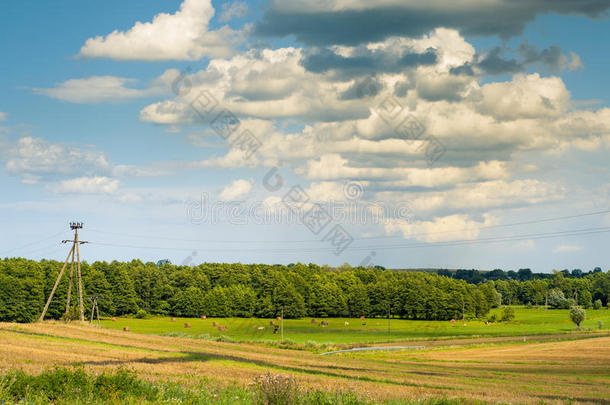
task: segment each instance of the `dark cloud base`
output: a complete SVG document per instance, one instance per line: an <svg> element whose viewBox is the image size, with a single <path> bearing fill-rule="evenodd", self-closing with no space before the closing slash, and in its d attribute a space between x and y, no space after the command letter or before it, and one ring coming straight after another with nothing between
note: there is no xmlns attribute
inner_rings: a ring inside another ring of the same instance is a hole
<svg viewBox="0 0 610 405"><path fill-rule="evenodd" d="M256 24L253 34L265 37L282 37L294 35L297 41L308 45L323 46L334 44L349 45L353 46L364 43L381 41L391 36L402 36L413 37L423 35L438 27L454 28L467 36L497 36L505 38L521 34L527 24L535 19L537 15L551 13L584 15L594 18L601 17L604 12L610 8L610 0L512 0L493 5L468 5L460 7L435 8L431 5L428 9L405 6L370 8L366 10L350 10L334 12L284 12L273 8L267 11L262 21Z"/></svg>

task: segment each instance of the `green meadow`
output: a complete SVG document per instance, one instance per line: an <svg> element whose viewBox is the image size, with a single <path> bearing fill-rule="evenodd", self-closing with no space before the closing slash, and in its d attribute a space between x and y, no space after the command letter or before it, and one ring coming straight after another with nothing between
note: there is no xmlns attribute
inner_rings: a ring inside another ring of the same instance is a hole
<svg viewBox="0 0 610 405"><path fill-rule="evenodd" d="M351 344L447 338L476 337L525 336L551 334L568 334L576 331L575 326L571 321L567 310L515 307L515 320L508 322L491 322L487 325L484 320L430 321L420 321L396 319L390 319L390 329L388 333L388 318L378 318L361 319L347 318L336 318L316 319L316 323L312 323L312 318L294 319L284 319L284 339L296 343L316 342L318 344ZM280 323L274 319L240 318L183 318L152 317L145 319L128 318L106 319L102 320L103 328L123 330L126 326L134 333L231 340L242 342L272 342L281 340L280 330L274 335L270 322ZM589 309L580 331L607 332L610 328L610 311L606 309L595 310ZM489 318L495 314L500 317L501 309L492 309ZM329 326L320 326L321 321L326 321ZM222 332L215 324L226 327ZM184 323L189 323L191 327L185 328Z"/></svg>

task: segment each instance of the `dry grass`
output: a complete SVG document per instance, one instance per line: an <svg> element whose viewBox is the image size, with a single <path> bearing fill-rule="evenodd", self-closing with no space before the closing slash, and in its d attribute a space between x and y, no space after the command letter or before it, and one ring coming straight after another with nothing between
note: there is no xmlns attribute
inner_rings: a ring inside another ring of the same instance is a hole
<svg viewBox="0 0 610 405"><path fill-rule="evenodd" d="M324 356L302 351L284 350L249 344L226 343L138 334L51 322L40 324L17 325L0 323L0 370L17 368L36 373L55 365L79 364L92 371L123 366L131 368L144 378L174 381L187 384L196 384L206 378L227 386L234 383L245 385L267 370L295 375L299 382L317 388L331 390L352 390L363 396L378 399L444 397L453 397L494 401L536 403L540 401L559 403L570 400L581 403L600 403L610 397L610 336L557 342L518 344L507 342L498 342L480 347L436 346L421 351L373 352Z"/></svg>

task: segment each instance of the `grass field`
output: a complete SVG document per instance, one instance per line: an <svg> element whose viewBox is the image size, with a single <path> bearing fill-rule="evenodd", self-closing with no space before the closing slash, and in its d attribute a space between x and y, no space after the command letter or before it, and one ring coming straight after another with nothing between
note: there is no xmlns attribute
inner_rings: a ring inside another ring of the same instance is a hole
<svg viewBox="0 0 610 405"><path fill-rule="evenodd" d="M597 328L598 320L610 326L610 310L587 311L588 318L581 331L575 331L566 311L517 308L515 321L488 325L475 320L462 323L391 320L392 332L387 335L387 319L369 319L364 326L359 320L328 319L329 326L323 328L311 323L310 319L285 321L285 337L296 342L283 347L272 343L280 338L273 334L268 320L244 319L178 319L174 322L167 318L104 320L102 328L53 321L31 324L0 323L0 376L19 370L32 375L44 373L40 378L24 375L26 380L44 387L44 380L58 380L49 369L59 365L89 375L80 379L89 382L87 395L68 403L89 402L98 395L96 380L109 381L116 377L99 377L100 373L112 373L125 367L133 371L136 379L123 386L136 387L144 397L114 397L114 402L147 403L256 403L256 393L252 387L255 378L267 372L294 376L300 388L299 403L342 404L401 404L424 403L428 404L497 403L610 403L610 330ZM353 352L321 356L320 352L331 347L362 345L366 342L381 345L404 341L406 346L424 346L420 349L371 352ZM10 390L3 388L0 377L0 403L11 403ZM212 321L228 327L222 333L212 326ZM24 400L28 403L46 403L35 396ZM67 387L74 383L76 377L67 377ZM192 328L184 329L184 322L192 323ZM138 379L155 386L142 386ZM131 332L122 331L128 325ZM266 326L262 331L254 327Z"/></svg>
<svg viewBox="0 0 610 405"><path fill-rule="evenodd" d="M510 322L498 322L487 325L482 321L473 320L464 322L434 321L413 321L394 319L390 320L390 334L387 319L369 319L365 320L336 318L326 320L330 325L323 327L311 323L311 318L284 321L284 339L298 344L311 343L333 345L347 345L380 342L390 342L454 337L478 337L524 336L548 334L574 333L574 325L569 318L568 310L559 310L529 309L517 307L515 311L516 318ZM211 318L203 320L198 318L192 319L176 318L174 323L167 317L155 317L147 319L121 318L114 321L108 319L101 322L104 328L121 330L128 326L132 332L140 333L205 338L218 338L223 337L240 342L277 342L281 339L280 334L274 334L269 319ZM598 321L603 322L603 330L610 330L610 310L587 310L587 320L581 325L583 329L598 331ZM213 326L214 322L227 327L227 331L220 331ZM490 315L495 313L499 314L500 310L494 308ZM191 328L185 328L184 323L191 323Z"/></svg>
<svg viewBox="0 0 610 405"><path fill-rule="evenodd" d="M294 375L301 386L331 392L352 392L361 398L377 401L421 401L428 398L462 398L465 403L476 401L523 403L605 403L610 396L610 336L596 334L565 336L556 334L555 339L569 339L543 342L486 338L461 339L461 346L450 340L438 341L421 350L409 351L352 353L324 356L311 352L281 349L263 345L223 342L142 334L53 322L39 324L0 324L0 369L3 373L16 368L35 375L54 366L82 367L89 373L107 372L123 366L133 370L141 379L212 392L234 388L245 393L255 377L267 371ZM251 403L244 397L234 403Z"/></svg>

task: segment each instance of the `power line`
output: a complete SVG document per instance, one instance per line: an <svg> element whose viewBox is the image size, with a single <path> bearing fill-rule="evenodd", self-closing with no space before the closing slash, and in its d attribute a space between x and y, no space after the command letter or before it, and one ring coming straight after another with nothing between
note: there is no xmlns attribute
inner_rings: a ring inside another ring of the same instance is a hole
<svg viewBox="0 0 610 405"><path fill-rule="evenodd" d="M386 250L418 248L445 247L490 243L509 242L532 239L543 239L573 236L583 236L610 232L610 227L602 227L600 228L589 228L583 229L541 233L524 234L500 237L494 237L474 240L466 239L461 240L432 243L416 243L392 245L368 246L353 247L349 249L354 251L369 250ZM102 246L139 249L147 249L177 251L195 251L200 250L230 252L256 252L285 253L297 253L316 252L333 251L333 248L289 248L285 249L277 248L272 248L268 249L264 248L247 249L225 248L202 249L196 248L191 248L155 246L122 245L120 244L96 242L91 244Z"/></svg>
<svg viewBox="0 0 610 405"><path fill-rule="evenodd" d="M66 233L68 231L62 231L58 233L42 239L34 242L29 243L25 245L11 249L5 252L5 254L31 246L41 243L48 240L53 239L61 235Z"/></svg>
<svg viewBox="0 0 610 405"><path fill-rule="evenodd" d="M192 239L166 237L146 235L125 234L121 233L104 231L102 230L90 229L89 232L96 232L111 235L147 239L170 240L184 242L209 243L278 243L318 243L319 240L261 240L240 240L232 239L228 240ZM419 233L410 235L412 237L446 234L453 233L474 231L478 230L508 227L526 225L579 218L610 213L610 210L604 210L595 212L533 220L504 224L492 225L468 228L444 231ZM357 237L353 239L356 240L393 239L402 237L400 236L386 236Z"/></svg>

